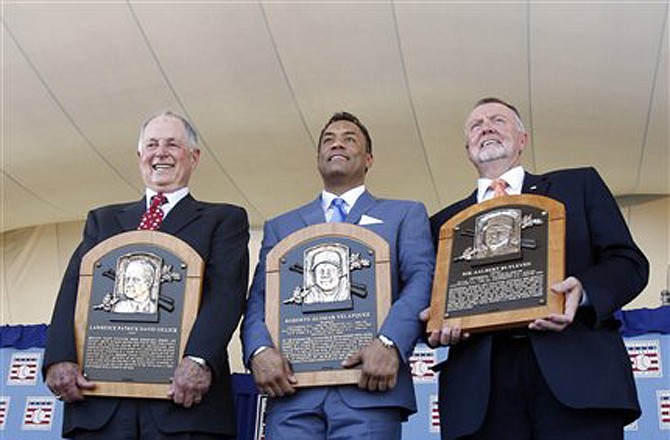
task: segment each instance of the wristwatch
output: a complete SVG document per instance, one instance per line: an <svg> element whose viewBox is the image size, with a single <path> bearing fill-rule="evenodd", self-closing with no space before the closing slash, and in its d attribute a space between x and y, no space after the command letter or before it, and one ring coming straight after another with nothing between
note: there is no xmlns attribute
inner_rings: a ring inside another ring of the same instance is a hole
<svg viewBox="0 0 670 440"><path fill-rule="evenodd" d="M383 345L387 348L395 348L396 346L394 342L392 340L385 336L381 334L377 336L379 337L378 338Z"/></svg>

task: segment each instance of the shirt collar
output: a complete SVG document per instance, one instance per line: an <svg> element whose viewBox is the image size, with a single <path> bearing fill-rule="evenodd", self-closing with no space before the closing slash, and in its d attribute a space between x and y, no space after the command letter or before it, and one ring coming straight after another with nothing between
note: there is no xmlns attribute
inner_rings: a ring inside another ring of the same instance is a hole
<svg viewBox="0 0 670 440"><path fill-rule="evenodd" d="M346 209L348 213L354 205L359 197L365 192L365 185L360 185L360 186L353 188L338 196L325 190L322 190L321 197L322 208L325 214L330 207L332 200L338 197L344 200L347 204Z"/></svg>
<svg viewBox="0 0 670 440"><path fill-rule="evenodd" d="M525 172L522 166L517 166L505 172L499 177L505 180L508 184L507 194L516 195L521 194ZM493 181L493 179L485 178L479 178L478 182L477 199L478 203L491 198L493 193L487 194L489 187Z"/></svg>
<svg viewBox="0 0 670 440"><path fill-rule="evenodd" d="M167 216L168 212L182 199L189 194L189 187L184 187L170 193L163 193L167 200L161 208L164 213L164 216ZM151 202L151 198L157 194L157 192L149 188L146 188L145 193L145 203L148 210Z"/></svg>

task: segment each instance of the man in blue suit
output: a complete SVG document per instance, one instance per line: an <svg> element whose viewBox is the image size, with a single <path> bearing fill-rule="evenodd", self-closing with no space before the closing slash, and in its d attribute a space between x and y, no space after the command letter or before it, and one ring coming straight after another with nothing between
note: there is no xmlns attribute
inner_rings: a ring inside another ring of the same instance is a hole
<svg viewBox="0 0 670 440"><path fill-rule="evenodd" d="M529 139L516 108L496 98L486 98L477 103L465 125L467 155L479 172L478 189L468 197L435 214L431 219L432 235L437 242L440 227L458 212L493 196L493 187L502 185L508 194L530 193L547 196L563 203L566 209L566 278L550 288L556 293L565 296L565 311L531 322L527 328L469 335L456 328L447 326L429 336L430 345L451 345L447 361L435 367L440 371L440 413L443 439L560 440L623 439L623 426L639 417L640 411L629 358L618 330L620 324L612 315L641 292L648 280L648 261L633 241L614 198L594 168L563 170L536 176L525 172L520 164L520 156Z"/></svg>
<svg viewBox="0 0 670 440"><path fill-rule="evenodd" d="M186 119L171 112L163 112L148 119L141 128L138 150L139 168L146 186L145 195L138 201L101 207L89 212L82 240L71 259L61 285L48 333L43 368L46 384L55 395L66 403L63 418L63 436L77 439L152 440L207 440L235 438L236 422L227 347L241 316L247 287L248 271L248 220L244 209L233 205L198 201L189 193L188 182L199 161L200 153L196 131ZM117 234L137 229L152 197L160 193L167 198L161 207L164 218L158 230L177 237L187 243L204 259L204 271L200 308L186 344L184 356L175 369L170 392L164 399L123 398L84 396L82 391L96 386L79 372L75 344L74 321L81 258L97 244Z"/></svg>
<svg viewBox="0 0 670 440"><path fill-rule="evenodd" d="M251 367L258 389L269 396L266 435L269 440L328 439L401 439L401 421L417 410L408 360L416 340L424 332L417 314L428 304L434 261L434 254L426 211L422 204L417 202L379 199L371 195L364 186L366 173L373 164L372 141L366 128L354 115L345 112L335 114L320 133L317 156L318 167L325 188L317 199L301 207L266 222L260 256L250 293L242 330L245 364ZM274 346L264 320L266 254L283 238L304 227L328 221L341 214L346 222L366 227L383 237L389 244L391 255L392 285L392 307L376 338L367 346L343 360L343 367L361 366L362 374L358 386L344 386L297 388L298 384L287 360ZM337 204L334 200L344 201L341 212Z"/></svg>

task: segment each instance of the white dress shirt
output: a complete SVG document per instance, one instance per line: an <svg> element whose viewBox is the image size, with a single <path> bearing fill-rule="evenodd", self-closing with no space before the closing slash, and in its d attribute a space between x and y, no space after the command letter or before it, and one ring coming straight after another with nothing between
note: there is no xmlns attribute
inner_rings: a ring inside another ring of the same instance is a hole
<svg viewBox="0 0 670 440"><path fill-rule="evenodd" d="M171 193L163 193L167 200L167 202L160 207L164 214L163 218L167 217L168 214L175 205L189 193L188 187L184 187L180 189ZM145 193L145 200L147 209L149 209L151 202L153 196L157 195L157 192L149 188L146 188Z"/></svg>

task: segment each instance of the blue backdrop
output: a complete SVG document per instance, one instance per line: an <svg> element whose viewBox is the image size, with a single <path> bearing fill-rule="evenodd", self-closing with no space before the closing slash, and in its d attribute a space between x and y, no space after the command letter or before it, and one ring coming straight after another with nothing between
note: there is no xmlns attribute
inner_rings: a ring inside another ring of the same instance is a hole
<svg viewBox="0 0 670 440"><path fill-rule="evenodd" d="M43 383L40 372L47 325L0 326L0 372L2 376L0 390L0 438L29 440L34 439L46 440L60 438L63 404L55 399ZM625 440L670 440L670 334L670 305L656 309L643 309L622 312L619 317L623 323L622 330L631 360L643 413L642 417L625 429ZM403 427L403 440L439 440L439 419L437 413L437 375L429 368L448 356L448 349L433 350L423 345L418 345L411 360L419 412L411 417ZM239 440L259 440L263 438L263 421L264 399L256 393L252 378L248 375L234 375L233 381L237 404Z"/></svg>

